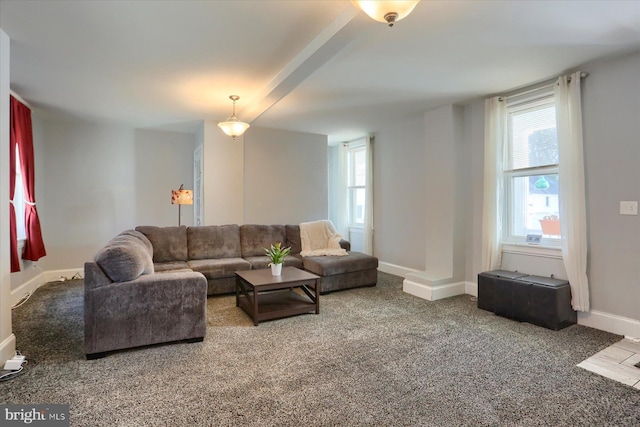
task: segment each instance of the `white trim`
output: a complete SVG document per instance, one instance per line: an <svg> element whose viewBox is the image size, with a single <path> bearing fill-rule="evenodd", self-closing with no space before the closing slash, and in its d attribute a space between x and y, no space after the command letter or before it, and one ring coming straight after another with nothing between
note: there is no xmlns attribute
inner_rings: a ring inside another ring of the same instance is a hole
<svg viewBox="0 0 640 427"><path fill-rule="evenodd" d="M633 319L599 311L593 310L589 312L578 312L578 324L584 326L624 336L629 339L636 339L640 338L640 320ZM477 283L468 281L447 285L443 291L438 290L443 286L433 287L417 283L406 279L403 283L403 291L430 301L456 295L455 293L447 294L447 292L457 290L456 286L464 286L464 292L459 292L477 297L478 293L478 287Z"/></svg>
<svg viewBox="0 0 640 427"><path fill-rule="evenodd" d="M22 298L35 291L40 287L49 282L60 280L61 277L66 278L70 278L78 275L83 278L84 268L77 268L75 269L53 270L45 271L30 279L15 289L11 291L10 303L12 307L19 302Z"/></svg>
<svg viewBox="0 0 640 427"><path fill-rule="evenodd" d="M503 243L502 250L503 253L507 253L547 258L558 259L562 259L561 247L553 247L541 245L522 244L510 243Z"/></svg>
<svg viewBox="0 0 640 427"><path fill-rule="evenodd" d="M406 277L407 274L414 273L418 271L414 269L390 263L384 262L379 261L378 270L385 273L391 274L402 277Z"/></svg>
<svg viewBox="0 0 640 427"><path fill-rule="evenodd" d="M32 108L22 97L12 90L10 90L10 94L19 101L27 107L32 110Z"/></svg>
<svg viewBox="0 0 640 427"><path fill-rule="evenodd" d="M478 287L477 283L465 281L465 294L467 294L476 297L478 296Z"/></svg>
<svg viewBox="0 0 640 427"><path fill-rule="evenodd" d="M589 312L578 312L578 324L584 326L628 337L640 337L640 320L633 319L599 311L593 310ZM403 291L426 300L433 301L454 296L465 294L477 296L477 283L465 281L433 286L426 285L405 279L403 283ZM83 278L84 268L74 268L76 269L51 270L40 273L11 292L11 306L15 305L22 298L48 282L57 281L60 277L69 278L78 275ZM402 277L418 271L410 268L384 262L379 262L378 270L385 273L392 274ZM4 355L5 348L14 348L15 336L12 334L0 344L0 360ZM5 360L11 358L14 354L10 354Z"/></svg>
<svg viewBox="0 0 640 427"><path fill-rule="evenodd" d="M465 294L465 282L458 282L440 285L432 286L405 279L403 282L403 291L410 294L429 301L433 301L459 295Z"/></svg>
<svg viewBox="0 0 640 427"><path fill-rule="evenodd" d="M591 312L578 312L578 324L616 334L632 337L640 337L640 320L637 320L594 310L589 311Z"/></svg>
<svg viewBox="0 0 640 427"><path fill-rule="evenodd" d="M11 291L11 295L10 302L11 307L15 306L20 300L30 293L36 290L46 282L42 282L42 273L39 274L20 285L19 287Z"/></svg>
<svg viewBox="0 0 640 427"><path fill-rule="evenodd" d="M0 361L4 367L4 363L15 356L16 352L15 350L16 346L16 337L12 332L0 345Z"/></svg>

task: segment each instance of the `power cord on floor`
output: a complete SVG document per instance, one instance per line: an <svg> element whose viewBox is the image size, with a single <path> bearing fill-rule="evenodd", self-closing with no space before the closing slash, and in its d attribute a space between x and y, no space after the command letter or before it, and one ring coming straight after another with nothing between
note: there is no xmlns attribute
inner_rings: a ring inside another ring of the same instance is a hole
<svg viewBox="0 0 640 427"><path fill-rule="evenodd" d="M0 382L8 381L16 378L21 375L25 373L25 367L29 360L25 358L24 362L23 360L23 365L18 369L14 371L10 371L4 374L0 375ZM18 356L22 356L21 352L17 350L16 351L16 355ZM32 362L30 366L34 366L35 362L32 358L31 361Z"/></svg>
<svg viewBox="0 0 640 427"><path fill-rule="evenodd" d="M9 372L0 376L0 382L7 381L15 378L19 376L23 372L24 368L24 367L21 366L18 370Z"/></svg>
<svg viewBox="0 0 640 427"><path fill-rule="evenodd" d="M26 303L33 294L36 291L34 290L33 290L20 299L13 307L12 305L12 309L14 309L21 306Z"/></svg>
<svg viewBox="0 0 640 427"><path fill-rule="evenodd" d="M12 308L13 309L17 308L25 304L37 289L38 288L36 288L21 298ZM63 281L68 280L72 280L83 279L82 275L79 273L75 273L70 279L64 278L66 277L61 277L62 282Z"/></svg>

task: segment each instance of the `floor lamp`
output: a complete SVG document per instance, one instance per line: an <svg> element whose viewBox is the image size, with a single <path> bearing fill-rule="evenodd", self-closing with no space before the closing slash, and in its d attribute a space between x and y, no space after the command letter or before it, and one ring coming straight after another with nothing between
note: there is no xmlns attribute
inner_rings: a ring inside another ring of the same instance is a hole
<svg viewBox="0 0 640 427"><path fill-rule="evenodd" d="M177 204L179 207L179 212L178 219L179 227L181 224L181 205L193 205L193 190L183 190L183 183L178 190L171 190L171 204Z"/></svg>

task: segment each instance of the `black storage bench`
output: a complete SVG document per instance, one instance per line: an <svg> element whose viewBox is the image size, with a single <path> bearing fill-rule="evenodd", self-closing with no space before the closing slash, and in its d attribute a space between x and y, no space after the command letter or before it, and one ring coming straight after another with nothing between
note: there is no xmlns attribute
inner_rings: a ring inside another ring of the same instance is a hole
<svg viewBox="0 0 640 427"><path fill-rule="evenodd" d="M504 317L533 324L554 330L561 329L577 322L577 313L571 308L571 291L568 281L501 270L495 270L478 274L478 307Z"/></svg>

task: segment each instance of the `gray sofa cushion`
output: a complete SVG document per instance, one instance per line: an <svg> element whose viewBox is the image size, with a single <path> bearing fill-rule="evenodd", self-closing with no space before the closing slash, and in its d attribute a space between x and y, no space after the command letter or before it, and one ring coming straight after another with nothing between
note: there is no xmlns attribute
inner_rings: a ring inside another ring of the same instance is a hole
<svg viewBox="0 0 640 427"><path fill-rule="evenodd" d="M300 253L302 249L301 247L300 226L298 225L285 225L286 237L286 242L285 246L291 247L291 254L296 254Z"/></svg>
<svg viewBox="0 0 640 427"><path fill-rule="evenodd" d="M153 259L154 263L178 261L188 261L187 234L187 227L183 226L175 227L138 226L135 230L144 234L149 240L153 247Z"/></svg>
<svg viewBox="0 0 640 427"><path fill-rule="evenodd" d="M275 244L276 242L280 242L284 245L286 241L285 225L261 225L245 224L240 227L240 233L242 252L242 258L265 255L265 248L269 248L271 244Z"/></svg>
<svg viewBox="0 0 640 427"><path fill-rule="evenodd" d="M252 265L247 261L241 258L219 258L221 259L197 260L192 260L188 262L189 267L194 271L201 273L208 279L212 279L226 277L232 277L235 275L235 271L250 270Z"/></svg>
<svg viewBox="0 0 640 427"><path fill-rule="evenodd" d="M143 274L152 274L155 270L149 253L146 248L139 240L132 236L120 235L115 238L99 251L95 258L96 262L109 278L115 282L122 282L134 280Z"/></svg>
<svg viewBox="0 0 640 427"><path fill-rule="evenodd" d="M153 256L153 248L152 244L146 236L142 233L138 231L132 229L124 231L119 235L122 236L131 236L139 240L145 247L148 251L152 258Z"/></svg>
<svg viewBox="0 0 640 427"><path fill-rule="evenodd" d="M187 231L188 243L188 256L189 260L193 260L241 257L240 232L240 227L235 223L230 225L189 227Z"/></svg>
<svg viewBox="0 0 640 427"><path fill-rule="evenodd" d="M253 257L248 257L244 259L251 263L252 269L264 269L269 268L270 260L267 256L257 256ZM290 267L303 268L303 261L299 254L295 256L293 255L287 255L284 260L284 266Z"/></svg>
<svg viewBox="0 0 640 427"><path fill-rule="evenodd" d="M321 256L307 257L303 258L304 268L315 274L322 276L329 276L371 269L377 269L378 265L378 258L358 252L349 252L347 256Z"/></svg>
<svg viewBox="0 0 640 427"><path fill-rule="evenodd" d="M156 273L157 273L182 270L189 269L189 267L186 261L173 261L175 262L170 262L154 263L154 268Z"/></svg>

